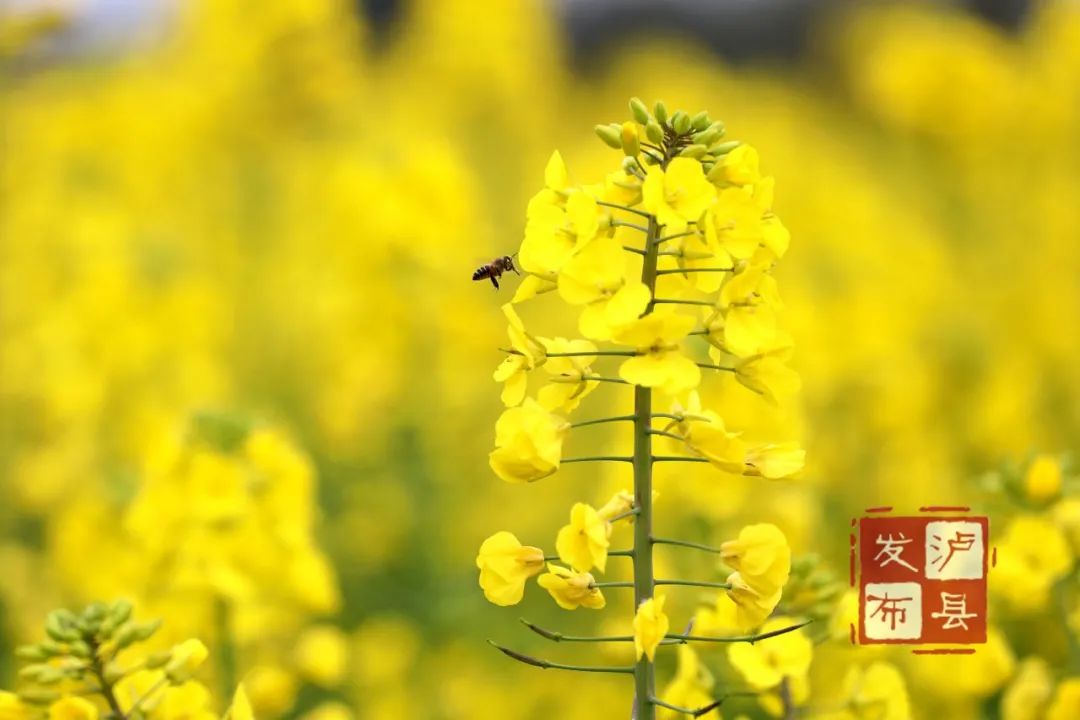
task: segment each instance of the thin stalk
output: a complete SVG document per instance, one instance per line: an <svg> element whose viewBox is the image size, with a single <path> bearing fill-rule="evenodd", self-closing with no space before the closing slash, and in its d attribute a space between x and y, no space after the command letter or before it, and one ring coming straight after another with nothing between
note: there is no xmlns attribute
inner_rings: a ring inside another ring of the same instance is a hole
<svg viewBox="0 0 1080 720"><path fill-rule="evenodd" d="M636 586L633 581L606 581L604 582L596 582L591 584L590 587L602 589L609 588L632 588Z"/></svg>
<svg viewBox="0 0 1080 720"><path fill-rule="evenodd" d="M685 439L681 436L664 430L655 429L651 429L648 431L650 435L666 437L681 441Z"/></svg>
<svg viewBox="0 0 1080 720"><path fill-rule="evenodd" d="M653 456L653 462L685 462L706 463L710 461L705 458L695 457L673 456Z"/></svg>
<svg viewBox="0 0 1080 720"><path fill-rule="evenodd" d="M798 630L812 623L812 619L769 632L749 635L721 637L699 636L688 634L669 634L665 636L665 640L675 640L679 645L688 642L717 642L721 643L748 642L752 644L760 641Z"/></svg>
<svg viewBox="0 0 1080 720"><path fill-rule="evenodd" d="M737 368L732 367L706 363L695 363L698 367L706 369L714 369L719 371L732 372L737 372Z"/></svg>
<svg viewBox="0 0 1080 720"><path fill-rule="evenodd" d="M813 620L809 620L766 633L724 637L698 636L684 633L666 634L660 645L677 645L698 642L730 643L743 642L754 643L800 629L808 625ZM557 642L571 642L588 643L633 642L634 635L586 636L569 636L557 631L548 630L524 619L519 620L531 630L545 638Z"/></svg>
<svg viewBox="0 0 1080 720"><path fill-rule="evenodd" d="M608 557L633 557L633 550L621 550L609 551L607 554ZM557 555L547 555L543 557L545 562L561 562L561 558Z"/></svg>
<svg viewBox="0 0 1080 720"><path fill-rule="evenodd" d="M711 546L693 542L666 538L653 538L653 543L657 544L677 546L691 548L713 553L720 554L722 549Z"/></svg>
<svg viewBox="0 0 1080 720"><path fill-rule="evenodd" d="M635 223L630 223L616 220L612 220L610 225L617 227L626 227L638 230L642 232L647 233L649 228Z"/></svg>
<svg viewBox="0 0 1080 720"><path fill-rule="evenodd" d="M644 250L630 246L625 246L624 244L623 248L624 250L640 255L644 256L646 254Z"/></svg>
<svg viewBox="0 0 1080 720"><path fill-rule="evenodd" d="M583 456L579 457L565 458L561 460L561 464L584 462L600 462L604 461L615 462L632 462L634 458L623 456Z"/></svg>
<svg viewBox="0 0 1080 720"><path fill-rule="evenodd" d="M601 201L599 200L595 202L599 206L621 210L647 218L653 217L649 213L633 208L619 204L606 201Z"/></svg>
<svg viewBox="0 0 1080 720"><path fill-rule="evenodd" d="M614 523L618 521L638 514L638 508L632 508L624 512L620 513L609 519L608 523ZM628 551L632 555L632 550Z"/></svg>
<svg viewBox="0 0 1080 720"><path fill-rule="evenodd" d="M624 421L631 421L635 420L635 415L625 415L623 416L618 416L599 418L591 420L577 422L571 424L571 428L577 428L600 424Z"/></svg>
<svg viewBox="0 0 1080 720"><path fill-rule="evenodd" d="M680 299L665 299L655 299L651 302L655 304L670 304L689 305L715 307L716 303L712 301Z"/></svg>
<svg viewBox="0 0 1080 720"><path fill-rule="evenodd" d="M608 351L598 350L596 351L558 352L554 353L545 353L545 357L567 357L590 356L637 356L639 353L635 351Z"/></svg>
<svg viewBox="0 0 1080 720"><path fill-rule="evenodd" d="M697 715L697 710L693 710L676 705L668 703L656 697L651 697L650 701L652 704L672 710L679 713L696 717Z"/></svg>
<svg viewBox="0 0 1080 720"><path fill-rule="evenodd" d="M565 380L558 378L551 378L550 382L585 382L590 381L605 382L619 384L631 384L620 378L615 378L600 376L584 375L578 378L570 378Z"/></svg>
<svg viewBox="0 0 1080 720"><path fill-rule="evenodd" d="M635 506L639 511L634 528L634 559L633 566L634 608L654 596L653 560L651 539L653 522L652 451L650 428L652 413L652 393L650 388L634 386L634 436L633 469ZM655 673L653 664L645 654L635 664L635 706L633 716L636 720L656 720L655 706L650 700L655 694ZM641 281L649 289L650 297L655 294L657 270L659 226L655 218L650 216L641 276ZM645 313L653 311L655 301L650 301Z"/></svg>
<svg viewBox="0 0 1080 720"><path fill-rule="evenodd" d="M634 668L630 666L590 666L572 665L552 662L526 655L499 645L493 641L488 640L491 645L509 657L525 664L544 669L558 669L582 672L630 674L634 672Z"/></svg>
<svg viewBox="0 0 1080 720"><path fill-rule="evenodd" d="M731 590L732 586L730 583L676 579L657 579L654 584L658 585L702 587Z"/></svg>
<svg viewBox="0 0 1080 720"><path fill-rule="evenodd" d="M657 241L657 245L658 245L670 240L694 235L698 234L698 232L695 228L695 230L690 230L658 238Z"/></svg>
<svg viewBox="0 0 1080 720"><path fill-rule="evenodd" d="M695 273L722 272L724 273L732 272L736 269L732 267L726 268L695 268L673 269L666 269L658 270L656 274L660 275Z"/></svg>
<svg viewBox="0 0 1080 720"><path fill-rule="evenodd" d="M142 704L150 699L155 694L169 684L169 678L166 676L161 678L156 682L144 693L137 699L132 704L130 711L133 714L140 711Z"/></svg>
<svg viewBox="0 0 1080 720"><path fill-rule="evenodd" d="M669 419L680 421L686 420L695 421L711 421L708 417L700 415L690 414L657 413L656 413L652 413L652 418Z"/></svg>

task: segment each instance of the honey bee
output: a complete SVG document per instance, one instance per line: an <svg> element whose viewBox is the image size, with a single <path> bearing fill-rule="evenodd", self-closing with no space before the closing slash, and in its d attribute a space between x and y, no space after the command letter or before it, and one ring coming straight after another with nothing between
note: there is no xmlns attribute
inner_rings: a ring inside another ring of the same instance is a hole
<svg viewBox="0 0 1080 720"><path fill-rule="evenodd" d="M489 278L496 289L500 288L498 278L505 272L512 271L516 274L520 274L514 265L512 256L502 256L494 259L490 262L480 267L473 272L472 279L476 281Z"/></svg>

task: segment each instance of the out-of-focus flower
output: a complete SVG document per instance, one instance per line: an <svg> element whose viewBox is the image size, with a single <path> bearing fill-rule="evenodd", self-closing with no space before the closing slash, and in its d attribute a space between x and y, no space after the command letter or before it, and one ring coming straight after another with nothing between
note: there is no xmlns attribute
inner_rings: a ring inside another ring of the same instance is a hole
<svg viewBox="0 0 1080 720"><path fill-rule="evenodd" d="M244 681L245 688L255 714L267 717L279 717L290 709L295 701L298 688L298 683L295 675L282 667L275 665L257 665L246 673Z"/></svg>
<svg viewBox="0 0 1080 720"><path fill-rule="evenodd" d="M850 669L844 681L844 694L847 700L851 716L856 720L910 720L911 714L909 698L903 676L895 666L885 662L875 662L866 667L857 666Z"/></svg>
<svg viewBox="0 0 1080 720"><path fill-rule="evenodd" d="M346 638L340 628L330 625L318 625L306 629L298 640L293 653L298 673L303 677L316 685L329 688L337 686L344 676L348 659Z"/></svg>
<svg viewBox="0 0 1080 720"><path fill-rule="evenodd" d="M165 668L165 672L174 682L186 680L209 656L209 649L199 639L189 639L172 648L171 657Z"/></svg>
<svg viewBox="0 0 1080 720"><path fill-rule="evenodd" d="M1056 458L1046 455L1038 455L1031 463L1023 479L1023 489L1027 498L1036 503L1045 503L1051 501L1061 493L1062 477L1060 464Z"/></svg>
<svg viewBox="0 0 1080 720"><path fill-rule="evenodd" d="M1039 516L1027 515L1017 517L1010 523L998 545L998 564L989 578L991 592L1005 600L1012 609L1024 613L1033 612L1045 608L1050 599L1050 593L1053 585L1071 569L1074 557L1066 538L1060 529L1052 522Z"/></svg>
<svg viewBox="0 0 1080 720"><path fill-rule="evenodd" d="M813 644L800 628L753 644L746 642L733 643L728 649L728 658L734 668L752 688L762 690L776 688L784 678L804 679L809 669L813 655ZM793 625L796 621L787 617L777 617L771 619L762 626L762 632L769 632Z"/></svg>
<svg viewBox="0 0 1080 720"><path fill-rule="evenodd" d="M1027 657L1020 663L1017 673L1002 695L1000 709L1002 720L1039 720L1043 717L1054 690L1054 681L1046 662L1041 657Z"/></svg>
<svg viewBox="0 0 1080 720"><path fill-rule="evenodd" d="M512 533L505 531L500 531L486 539L482 544L475 563L480 570L479 583L487 599L494 604L504 606L517 604L523 597L525 583L529 578L542 572L544 568L544 552L539 548L522 545Z"/></svg>
<svg viewBox="0 0 1080 720"><path fill-rule="evenodd" d="M713 702L712 689L716 681L690 645L679 645L677 649L678 661L675 676L664 688L660 696L665 702L681 707L692 709L702 708ZM657 712L658 720L675 720L683 716L662 706ZM719 720L720 716L718 708L700 716L712 720Z"/></svg>
<svg viewBox="0 0 1080 720"><path fill-rule="evenodd" d="M74 696L65 696L49 705L48 714L49 720L97 720L99 714L97 706L85 698Z"/></svg>
<svg viewBox="0 0 1080 720"><path fill-rule="evenodd" d="M748 144L743 144L735 148L724 157L721 162L723 169L723 178L732 183L739 185L753 184L760 179L760 172L759 167L760 163L758 151Z"/></svg>
<svg viewBox="0 0 1080 720"><path fill-rule="evenodd" d="M770 444L752 447L746 451L745 460L747 466L746 475L759 475L765 478L774 480L788 478L798 473L803 469L805 461L805 451L798 443L792 442Z"/></svg>
<svg viewBox="0 0 1080 720"><path fill-rule="evenodd" d="M1054 695L1046 711L1045 720L1069 720L1077 717L1080 712L1080 678L1074 677L1069 677L1059 682Z"/></svg>

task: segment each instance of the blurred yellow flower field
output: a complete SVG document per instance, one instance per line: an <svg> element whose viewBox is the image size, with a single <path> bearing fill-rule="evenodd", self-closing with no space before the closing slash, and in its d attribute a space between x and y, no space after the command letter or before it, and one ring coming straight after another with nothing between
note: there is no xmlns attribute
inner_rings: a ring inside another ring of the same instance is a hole
<svg viewBox="0 0 1080 720"><path fill-rule="evenodd" d="M407 2L397 25L375 29L345 0L198 0L177 4L163 36L98 54L35 54L70 21L62 10L0 20L0 720L97 720L104 717L347 720L354 718L629 718L634 684L627 676L544 671L503 657L486 640L560 663L626 667L655 656L657 695L676 708L715 706L702 717L1065 718L1080 716L1080 472L1073 457L1080 433L1080 7L1066 0L1038 3L1015 34L964 13L912 3L854 5L824 17L799 64L728 64L686 37L631 35L583 68L573 65L552 6L537 2ZM876 506L965 505L988 517L997 560L989 576L989 639L974 655L915 656L902 647L850 645L857 600L847 586L850 519ZM701 460L655 464L655 534L722 550L712 555L658 543L653 576L715 578L728 588L670 587L635 619L634 592L603 584L630 580L635 504L630 463L564 462L587 456L631 456L630 436L618 422L573 430L573 423L634 412L627 383L654 388L655 452ZM624 152L649 150L656 101L723 120L726 129L686 126L698 146L661 168L621 164ZM707 302L640 317L658 297L640 282L638 218L596 202L641 209L678 237L659 262L666 299ZM671 635L730 637L784 629L764 642L684 644ZM518 619L571 636L618 636L633 642L553 643ZM506 255L516 264L493 285L475 269ZM710 272L721 250L738 274ZM95 692L113 687L120 711ZM700 339L700 357L678 349Z"/></svg>

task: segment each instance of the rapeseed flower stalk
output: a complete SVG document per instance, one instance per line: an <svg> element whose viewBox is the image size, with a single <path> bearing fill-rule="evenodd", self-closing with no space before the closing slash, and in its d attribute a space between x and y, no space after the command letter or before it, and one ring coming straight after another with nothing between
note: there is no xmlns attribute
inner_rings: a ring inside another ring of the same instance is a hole
<svg viewBox="0 0 1080 720"><path fill-rule="evenodd" d="M210 692L193 677L209 656L209 649L198 639L188 639L166 650L148 651L144 646L162 626L159 620L139 622L132 619L133 605L122 600L109 604L97 602L87 605L79 614L62 608L49 613L44 624L46 639L16 648L16 657L29 663L18 671L22 686L16 694L0 690L0 710L5 718L32 720L46 716L51 720L208 720L216 717L210 709ZM254 720L243 687L238 687L226 717L235 720Z"/></svg>
<svg viewBox="0 0 1080 720"><path fill-rule="evenodd" d="M599 509L581 501L572 505L569 523L557 532L554 557L502 530L485 540L476 560L485 597L497 605L516 605L532 575L564 610L605 608L605 590L632 589L636 608L631 636L570 637L523 621L531 630L552 641L634 643L636 664L623 666L570 665L549 662L496 645L506 655L536 667L634 675L633 718L655 720L658 711L698 716L710 714L729 694L716 692L711 675L689 648L680 649L680 672L658 697L653 665L661 647L698 641L735 643L732 653L750 667L754 652L768 652L771 645L747 645L784 635L770 661L760 660L747 675L752 691L770 691L782 682L795 684L801 702L812 649L797 617L767 620L780 602L792 563L785 534L769 523L750 525L719 547L653 535L653 466L659 462L702 462L730 474L779 480L801 471L804 452L792 442L753 443L729 428L719 413L703 406L698 390L715 377L728 374L772 404L783 403L798 387L798 376L785 365L792 345L776 319L781 304L771 268L787 252L788 234L772 210L773 180L761 175L758 153L750 146L724 140L724 125L703 112L692 116L657 103L653 111L634 98L631 121L596 127L598 137L625 157L601 183L575 186L561 155L555 151L545 168L544 186L528 203L524 239L516 257L525 276L505 312L510 345L493 379L504 384L502 398L507 407L498 420L489 464L498 477L510 483L536 482L557 472L564 463L605 462L630 464L634 489L617 494ZM672 633L669 596L655 592L660 585L722 589L717 612L731 620L716 625L737 634L693 635L693 623L683 633ZM730 570L726 582L654 577L653 548L660 544L715 553ZM630 423L633 435L633 455L564 457L564 447L573 430L608 423ZM582 340L531 335L515 306L528 301L549 303L554 296L578 310L576 328ZM634 409L631 415L571 421L582 400L602 383L633 387ZM616 556L632 560L632 581L597 581ZM632 547L613 551L612 538L619 522L632 527ZM667 443L671 454L654 453L653 437ZM529 383L543 368L542 385L530 396ZM653 411L656 392L671 412ZM609 362L619 363L615 373L602 369Z"/></svg>

